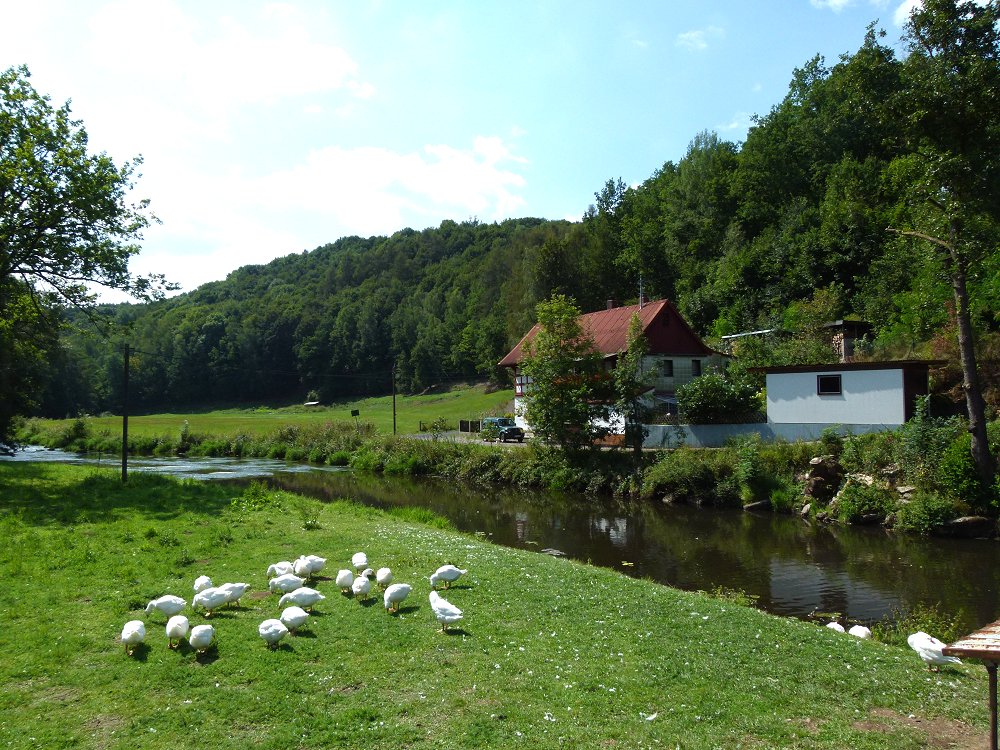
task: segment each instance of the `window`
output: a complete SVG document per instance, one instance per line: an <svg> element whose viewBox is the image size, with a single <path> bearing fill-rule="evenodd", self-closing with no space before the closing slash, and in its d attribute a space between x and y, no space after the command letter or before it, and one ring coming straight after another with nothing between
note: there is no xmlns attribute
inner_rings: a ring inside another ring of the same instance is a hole
<svg viewBox="0 0 1000 750"><path fill-rule="evenodd" d="M842 395L842 384L841 379L843 377L839 374L833 374L829 375L817 375L817 395Z"/></svg>
<svg viewBox="0 0 1000 750"><path fill-rule="evenodd" d="M701 361L699 360L691 360L691 369L692 377L697 377L702 374Z"/></svg>
<svg viewBox="0 0 1000 750"><path fill-rule="evenodd" d="M673 360L667 359L661 361L661 376L669 378L674 376L674 365Z"/></svg>

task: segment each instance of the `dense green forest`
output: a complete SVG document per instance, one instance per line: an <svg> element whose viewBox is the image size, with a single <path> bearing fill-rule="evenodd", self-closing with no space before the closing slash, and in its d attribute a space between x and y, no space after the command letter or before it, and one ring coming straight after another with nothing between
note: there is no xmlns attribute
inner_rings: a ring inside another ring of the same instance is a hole
<svg viewBox="0 0 1000 750"><path fill-rule="evenodd" d="M744 143L727 142L711 131L695 134L683 158L666 162L636 187L614 178L597 187L594 203L579 222L517 219L494 224L446 221L436 228L400 231L388 237L347 238L261 266L248 266L187 294L146 304L106 307L100 311L130 327L130 402L134 408L302 399L312 390L323 399L389 390L394 365L398 387L409 392L464 378L504 379L495 364L533 323L535 304L556 292L572 296L584 311L602 308L606 299L635 300L641 284L650 298L671 298L697 331L713 341L734 332L777 327L801 331L818 321L853 316L873 323L872 356L938 356L956 362L940 376L945 386L959 381L955 269L961 269L968 292L968 310L988 391L995 395L1000 361L1000 131L994 97L975 75L997 81L996 29L969 69L959 105L907 54L898 54L872 29L860 49L831 64L817 56L793 72L785 99L755 122ZM61 340L38 412L53 416L118 409L122 399L124 338L93 335L80 317L79 328ZM950 255L925 237L955 237L960 228L962 253ZM754 352L757 360L801 357L804 350Z"/></svg>

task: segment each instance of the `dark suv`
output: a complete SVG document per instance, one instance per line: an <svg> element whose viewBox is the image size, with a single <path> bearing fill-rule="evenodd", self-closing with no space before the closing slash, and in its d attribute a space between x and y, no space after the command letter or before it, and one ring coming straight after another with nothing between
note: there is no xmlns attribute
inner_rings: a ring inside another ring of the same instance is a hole
<svg viewBox="0 0 1000 750"><path fill-rule="evenodd" d="M515 421L511 418L507 417L489 417L482 420L482 429L484 430L490 425L495 426L499 433L498 437L501 442L505 442L509 440L515 440L518 442L523 442L525 435L524 430L516 425Z"/></svg>

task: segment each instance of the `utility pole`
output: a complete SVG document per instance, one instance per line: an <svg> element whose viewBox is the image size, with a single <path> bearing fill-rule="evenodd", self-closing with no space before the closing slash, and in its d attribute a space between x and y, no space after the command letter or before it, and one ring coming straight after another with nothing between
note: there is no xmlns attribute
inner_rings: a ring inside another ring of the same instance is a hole
<svg viewBox="0 0 1000 750"><path fill-rule="evenodd" d="M127 470L128 452L128 421L129 401L128 397L129 383L129 370L130 348L128 343L124 344L124 368L122 408L122 442L121 465L121 472L122 484L127 483L128 469Z"/></svg>
<svg viewBox="0 0 1000 750"><path fill-rule="evenodd" d="M396 435L397 430L396 419L396 365L394 361L391 372L392 382L392 396L393 418L393 435Z"/></svg>

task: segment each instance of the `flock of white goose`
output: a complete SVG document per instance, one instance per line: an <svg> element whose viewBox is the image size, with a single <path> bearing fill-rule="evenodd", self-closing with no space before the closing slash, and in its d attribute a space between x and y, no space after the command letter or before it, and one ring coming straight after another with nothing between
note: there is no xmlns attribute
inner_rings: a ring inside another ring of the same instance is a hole
<svg viewBox="0 0 1000 750"><path fill-rule="evenodd" d="M956 657L943 655L943 649L947 646L942 641L922 631L918 631L908 636L907 643L930 669L936 671L940 666L948 664L961 664L960 660ZM864 625L854 625L848 630L835 620L827 623L826 627L840 633L847 633L860 639L872 639L872 631Z"/></svg>
<svg viewBox="0 0 1000 750"><path fill-rule="evenodd" d="M306 624L311 608L326 598L321 592L305 584L313 581L328 560L314 555L303 555L294 561L283 561L272 564L267 568L268 588L273 593L280 594L279 607L283 608L278 618L265 619L258 627L258 633L269 648L276 648L284 638ZM370 594L373 576L382 593L385 610L394 614L412 591L412 585L405 583L393 583L392 570L386 566L375 571L369 567L366 553L358 552L351 557L351 568L340 569L335 578L335 584L342 592L364 601ZM159 612L168 617L165 629L168 648L176 648L185 638L198 655L211 648L216 639L215 628L209 624L191 625L189 619L180 613L187 605L186 600L176 595L166 594L150 601L144 610L147 615ZM195 580L191 608L209 618L216 609L238 603L251 587L248 583L225 583L215 587L208 576L202 575ZM443 631L463 617L462 611L439 595L436 589L440 583L446 588L468 571L447 563L439 568L429 577L431 588L429 599L432 610ZM132 655L136 647L145 641L146 629L144 621L137 619L126 622L120 636L126 654Z"/></svg>

